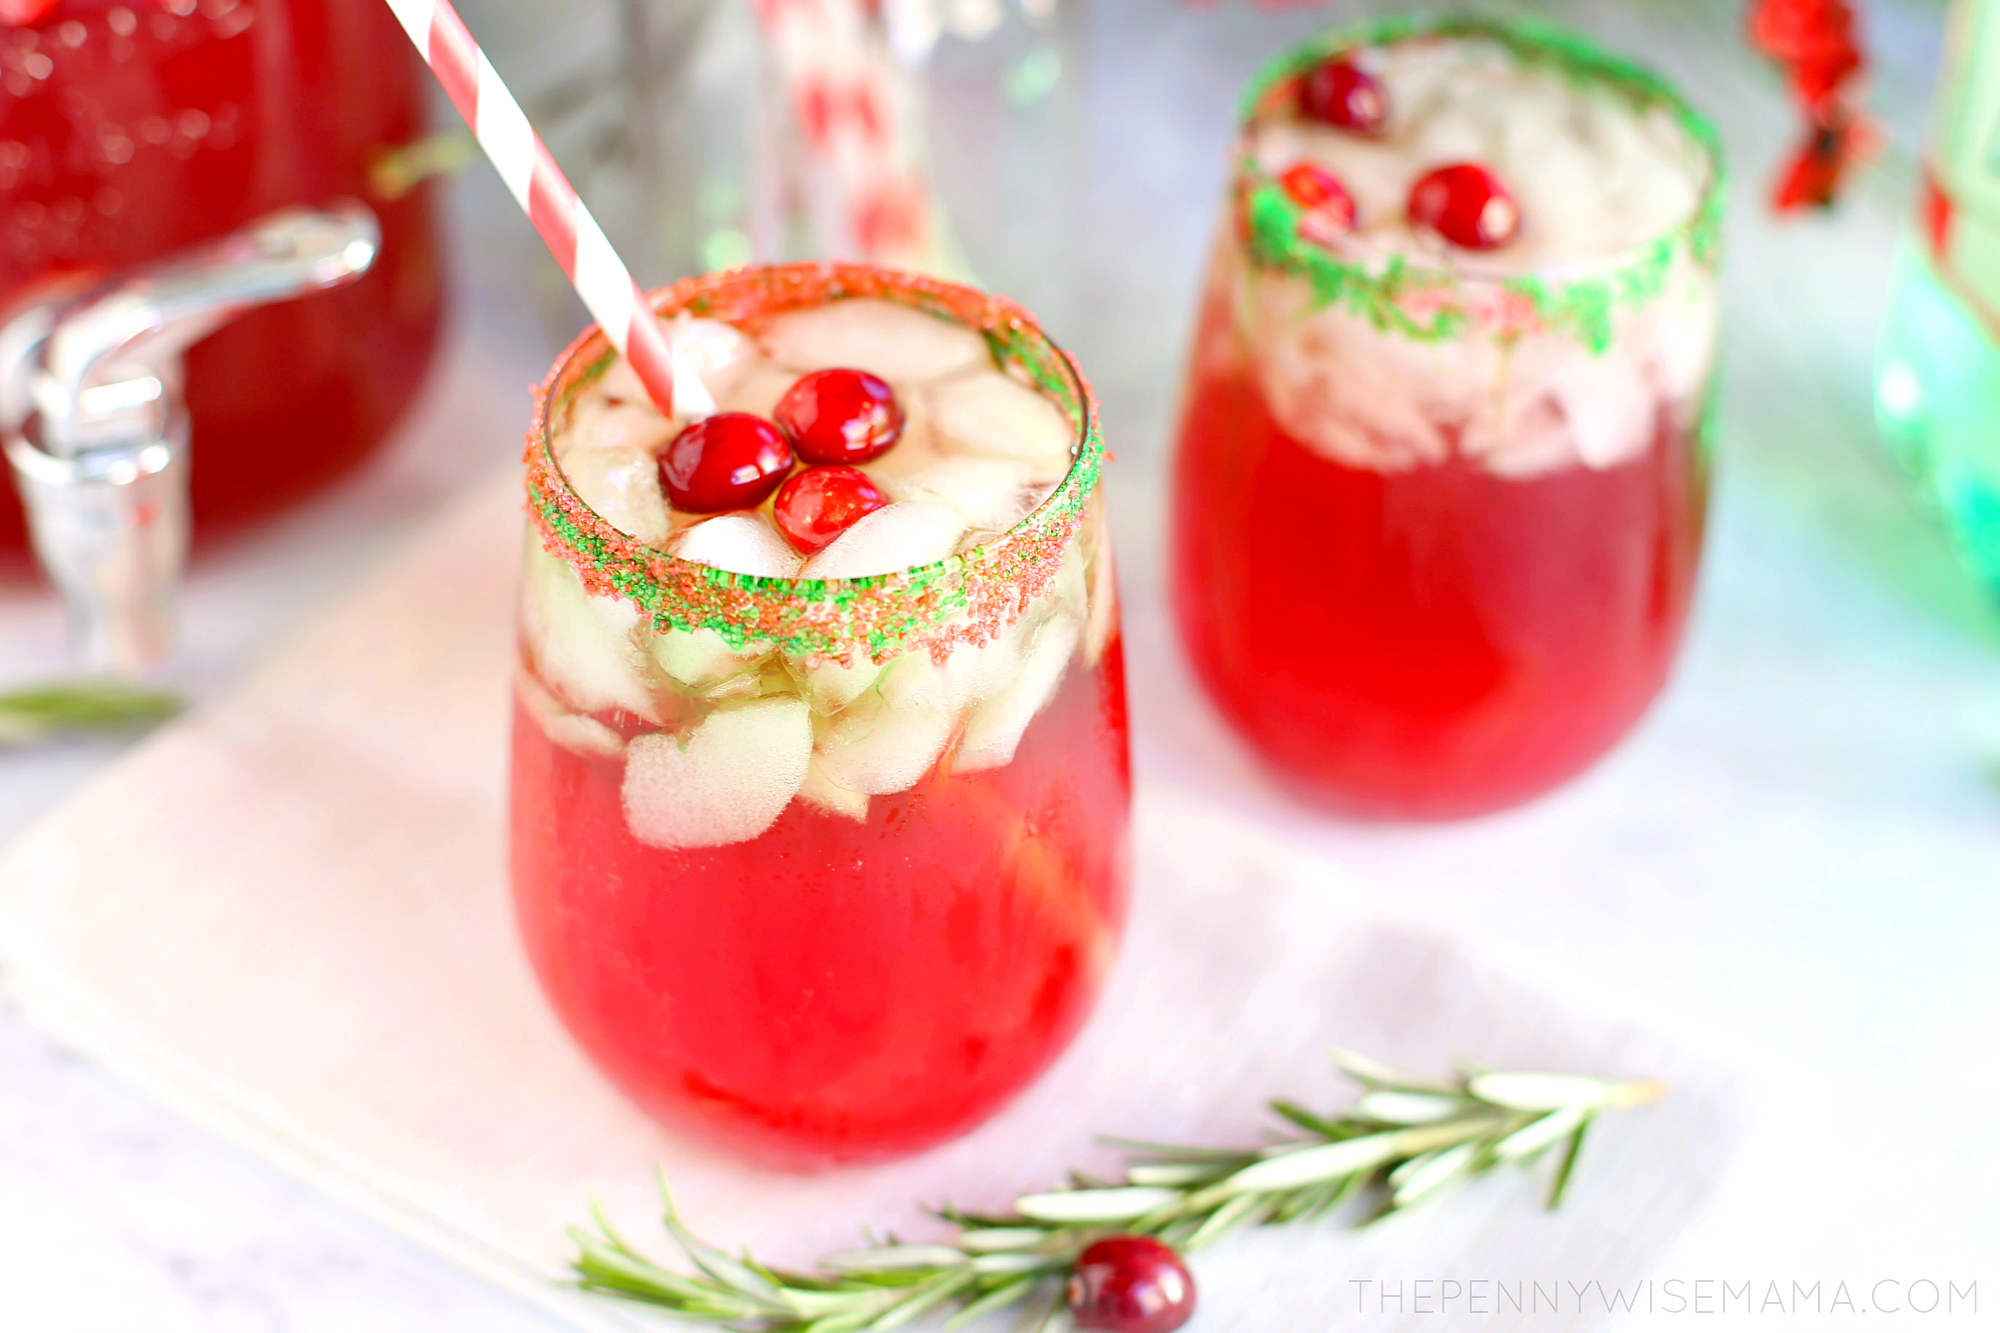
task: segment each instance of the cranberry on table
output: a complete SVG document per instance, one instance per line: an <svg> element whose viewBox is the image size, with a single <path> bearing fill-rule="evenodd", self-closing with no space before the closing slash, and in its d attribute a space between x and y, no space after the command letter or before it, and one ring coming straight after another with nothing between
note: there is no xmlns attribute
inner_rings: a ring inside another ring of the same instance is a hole
<svg viewBox="0 0 2000 1333"><path fill-rule="evenodd" d="M1339 178L1316 164L1302 162L1287 169L1280 177L1280 182L1289 197L1309 211L1312 239L1319 239L1319 234L1338 234L1353 230L1357 219L1356 207L1351 195Z"/></svg>
<svg viewBox="0 0 2000 1333"><path fill-rule="evenodd" d="M813 372L796 381L778 402L772 416L798 454L810 463L853 464L876 458L895 444L905 425L904 413L889 384L875 375L855 369L835 368Z"/></svg>
<svg viewBox="0 0 2000 1333"><path fill-rule="evenodd" d="M847 466L819 466L805 469L788 480L778 492L773 511L776 524L794 548L808 554L821 549L862 517L883 507L888 502L880 490L864 473Z"/></svg>
<svg viewBox="0 0 2000 1333"><path fill-rule="evenodd" d="M1379 81L1348 58L1336 57L1313 67L1301 80L1299 91L1299 109L1305 117L1360 135L1380 134L1386 124L1389 110L1388 99Z"/></svg>
<svg viewBox="0 0 2000 1333"><path fill-rule="evenodd" d="M1408 204L1408 218L1413 225L1429 229L1453 245L1472 250L1491 250L1508 243L1520 232L1521 213L1507 189L1492 172L1475 163L1456 163L1437 168L1420 178L1412 188Z"/></svg>
<svg viewBox="0 0 2000 1333"><path fill-rule="evenodd" d="M1141 1236L1114 1236L1094 1243L1083 1251L1068 1280L1066 1296L1079 1328L1113 1333L1168 1333L1183 1326L1192 1315L1196 1297L1193 1279L1178 1253L1162 1242Z"/></svg>
<svg viewBox="0 0 2000 1333"><path fill-rule="evenodd" d="M687 513L712 513L754 507L777 487L795 463L793 452L775 426L754 414L726 411L688 425L675 437L657 459L661 481L672 507Z"/></svg>

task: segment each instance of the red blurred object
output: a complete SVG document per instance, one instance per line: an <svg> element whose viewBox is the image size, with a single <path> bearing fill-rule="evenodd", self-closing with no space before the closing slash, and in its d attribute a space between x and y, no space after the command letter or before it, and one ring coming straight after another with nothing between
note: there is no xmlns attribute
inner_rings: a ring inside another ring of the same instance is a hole
<svg viewBox="0 0 2000 1333"><path fill-rule="evenodd" d="M884 507L889 502L877 486L861 471L847 466L820 466L805 469L790 478L779 491L774 502L774 517L778 526L794 548L807 554L821 549L863 517Z"/></svg>
<svg viewBox="0 0 2000 1333"><path fill-rule="evenodd" d="M420 184L393 197L374 187L371 170L425 133L428 74L386 4L362 0L0 0L0 311L23 304L50 281L109 273L169 256L285 206L358 198L378 214L384 242L373 271L352 286L248 313L195 346L186 357L186 398L193 421L192 503L197 534L208 537L269 515L333 481L369 455L407 407L429 363L440 317L441 286L430 189ZM10 496L0 500L0 556L20 556L25 540L20 506Z"/></svg>
<svg viewBox="0 0 2000 1333"><path fill-rule="evenodd" d="M1854 9L1844 0L1753 0L1748 28L1754 45L1786 69L1792 95L1806 123L1805 139L1783 167L1773 190L1772 205L1779 213L1832 206L1849 171L1868 156L1878 137L1862 109L1862 80L1867 70Z"/></svg>
<svg viewBox="0 0 2000 1333"><path fill-rule="evenodd" d="M1474 163L1456 163L1437 168L1419 179L1411 189L1408 205L1409 220L1415 225L1432 231L1458 247L1475 250L1491 250L1505 244L1518 234L1522 217L1508 190L1492 172Z"/></svg>
<svg viewBox="0 0 2000 1333"><path fill-rule="evenodd" d="M1196 1292L1193 1279L1180 1255L1168 1245L1146 1236L1122 1235L1097 1240L1082 1252L1066 1284L1066 1297L1079 1328L1107 1333L1171 1333L1185 1325L1195 1310Z"/></svg>
<svg viewBox="0 0 2000 1333"><path fill-rule="evenodd" d="M673 508L689 513L717 513L757 506L781 484L796 462L792 450L776 426L752 413L722 412L683 427L658 458L662 486Z"/></svg>
<svg viewBox="0 0 2000 1333"><path fill-rule="evenodd" d="M829 464L865 462L880 455L897 443L905 424L905 415L890 386L877 376L856 369L832 368L810 373L793 384L774 407L773 420L799 455L808 462Z"/></svg>
<svg viewBox="0 0 2000 1333"><path fill-rule="evenodd" d="M1386 123L1389 109L1386 95L1377 79L1347 58L1336 58L1317 65L1300 81L1299 102L1301 113L1307 117L1358 135L1370 136L1380 134Z"/></svg>

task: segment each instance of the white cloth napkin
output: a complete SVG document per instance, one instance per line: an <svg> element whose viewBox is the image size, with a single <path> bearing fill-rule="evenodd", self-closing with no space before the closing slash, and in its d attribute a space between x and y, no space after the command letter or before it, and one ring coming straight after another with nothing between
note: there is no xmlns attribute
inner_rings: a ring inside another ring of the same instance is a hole
<svg viewBox="0 0 2000 1333"><path fill-rule="evenodd" d="M1001 1116L958 1143L891 1165L799 1177L750 1168L658 1130L597 1077L545 1009L515 939L505 891L502 831L513 580L521 533L515 477L465 501L352 598L314 623L227 702L162 731L108 778L26 836L0 869L0 964L30 1018L202 1122L585 1330L629 1329L653 1316L564 1288L565 1230L600 1200L629 1237L657 1237L653 1166L666 1168L690 1222L713 1240L794 1265L858 1241L863 1226L923 1237L935 1202L985 1209L1116 1159L1094 1136L1256 1143L1272 1095L1333 1107L1350 1095L1324 1057L1337 1044L1430 1074L1462 1055L1499 1065L1666 1079L1667 1100L1602 1121L1561 1212L1540 1209L1540 1182L1497 1173L1455 1196L1370 1229L1291 1227L1233 1240L1197 1260L1204 1298L1193 1331L1450 1327L1454 1311L1482 1329L1592 1327L1610 1319L1597 1294L1637 1280L1711 1187L1735 1137L1741 1084L1736 1073L1550 978L1550 966L1393 919L1360 883L1170 789L1141 790L1135 909L1120 961L1096 1019L1056 1068ZM1463 1289L1489 1284L1480 1316Z"/></svg>

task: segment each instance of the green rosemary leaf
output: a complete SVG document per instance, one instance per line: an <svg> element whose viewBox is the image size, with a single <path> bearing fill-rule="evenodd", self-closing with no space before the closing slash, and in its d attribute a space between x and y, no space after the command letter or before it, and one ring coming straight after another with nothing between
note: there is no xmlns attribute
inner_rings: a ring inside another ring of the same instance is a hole
<svg viewBox="0 0 2000 1333"><path fill-rule="evenodd" d="M974 1281L974 1274L967 1268L940 1277L927 1289L893 1307L868 1327L883 1333L903 1326L947 1299Z"/></svg>
<svg viewBox="0 0 2000 1333"><path fill-rule="evenodd" d="M1289 1101L1273 1101L1270 1108L1281 1117L1307 1132L1332 1139L1343 1137L1344 1132L1341 1126Z"/></svg>
<svg viewBox="0 0 2000 1333"><path fill-rule="evenodd" d="M80 681L29 687L0 694L0 747L35 743L69 732L127 728L160 721L180 711L184 704L180 696L116 681Z"/></svg>
<svg viewBox="0 0 2000 1333"><path fill-rule="evenodd" d="M1570 1136L1551 1184L1547 1202L1548 1209L1553 1210L1560 1206L1577 1163L1585 1136L1591 1125L1591 1118L1587 1117L1577 1125Z"/></svg>
<svg viewBox="0 0 2000 1333"><path fill-rule="evenodd" d="M945 1322L945 1330L955 1330L989 1312L1007 1307L1028 1295L1038 1283L1044 1280L1043 1274L1032 1274L1002 1286L997 1287L969 1303Z"/></svg>
<svg viewBox="0 0 2000 1333"><path fill-rule="evenodd" d="M1611 1086L1599 1080L1575 1075L1495 1072L1478 1074L1468 1079L1467 1091L1481 1101L1519 1111L1544 1112L1580 1105L1595 1105L1601 1101Z"/></svg>
<svg viewBox="0 0 2000 1333"><path fill-rule="evenodd" d="M1149 1236L1191 1252L1240 1228L1322 1218L1376 1185L1388 1187L1368 1224L1501 1163L1526 1163L1560 1143L1564 1151L1549 1192L1550 1207L1559 1202L1572 1179L1586 1130L1596 1113L1657 1098L1658 1084L1601 1082L1572 1075L1518 1075L1468 1065L1460 1088L1418 1079L1343 1051L1336 1057L1367 1089L1350 1114L1325 1116L1283 1102L1272 1109L1308 1136L1250 1151L1125 1141L1130 1155L1121 1181L1076 1173L1073 1187L1021 1196L1009 1215L970 1214L943 1204L936 1214L957 1231L949 1243L909 1243L868 1235L864 1247L826 1255L817 1274L793 1273L727 1255L688 1231L662 1179L665 1228L697 1271L687 1275L660 1268L624 1242L599 1211L597 1235L572 1229L578 1286L607 1296L648 1303L688 1317L771 1333L888 1333L942 1306L957 1306L948 1328L1021 1301L1036 1300L1028 1325L1045 1330L1072 1328L1059 1278L1094 1240L1121 1232Z"/></svg>
<svg viewBox="0 0 2000 1333"><path fill-rule="evenodd" d="M1129 1186L1123 1187L1083 1189L1023 1196L1015 1205L1023 1217L1036 1221L1068 1224L1127 1221L1177 1201L1177 1192L1166 1188Z"/></svg>
<svg viewBox="0 0 2000 1333"><path fill-rule="evenodd" d="M867 1249L829 1253L820 1260L822 1266L843 1272L865 1273L912 1269L946 1268L966 1263L966 1256L961 1250L945 1245L894 1244Z"/></svg>
<svg viewBox="0 0 2000 1333"><path fill-rule="evenodd" d="M1493 1149L1495 1155L1503 1161L1521 1161L1538 1154L1577 1128L1590 1114L1589 1104L1577 1104L1550 1111L1500 1140Z"/></svg>
<svg viewBox="0 0 2000 1333"><path fill-rule="evenodd" d="M1466 1099L1431 1093L1417 1093L1384 1089L1369 1092L1358 1100L1354 1109L1357 1116L1383 1124L1394 1125L1415 1125L1436 1123L1462 1113L1467 1107Z"/></svg>

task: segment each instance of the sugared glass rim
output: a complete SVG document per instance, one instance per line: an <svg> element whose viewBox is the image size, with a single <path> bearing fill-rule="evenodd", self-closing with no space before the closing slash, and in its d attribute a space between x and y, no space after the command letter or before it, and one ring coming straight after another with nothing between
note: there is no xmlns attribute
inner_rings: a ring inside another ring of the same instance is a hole
<svg viewBox="0 0 2000 1333"><path fill-rule="evenodd" d="M818 262L752 267L694 276L647 295L663 317L685 312L737 324L857 296L892 300L981 332L1001 367L1019 367L1065 412L1080 440L1067 473L1050 496L1004 534L936 563L895 573L833 580L791 579L739 574L680 559L625 534L597 514L573 491L556 460L551 432L579 393L612 365L616 355L599 327L589 327L559 356L538 391L526 451L528 515L546 551L574 567L590 593L627 599L650 617L655 632L708 629L737 649L756 642L804 658L852 660L858 652L878 662L919 645L940 653L956 642L986 643L1049 589L1098 481L1104 452L1096 402L1076 360L1054 344L1020 305L963 285L865 264Z"/></svg>
<svg viewBox="0 0 2000 1333"><path fill-rule="evenodd" d="M1663 292L1678 255L1709 269L1718 265L1727 185L1720 135L1663 77L1570 31L1534 20L1400 14L1336 28L1271 61L1253 78L1243 100L1234 189L1236 220L1252 261L1260 268L1299 275L1311 284L1318 307L1341 303L1386 331L1423 341L1440 341L1474 329L1504 334L1568 332L1595 354L1610 347L1614 312L1648 303ZM1293 95L1299 79L1314 66L1336 55L1430 38L1475 38L1504 46L1521 60L1553 66L1574 78L1617 91L1637 106L1665 108L1705 158L1709 171L1693 214L1654 238L1609 255L1520 274L1481 273L1394 256L1371 263L1301 233L1307 212L1260 163L1250 147L1249 132Z"/></svg>

